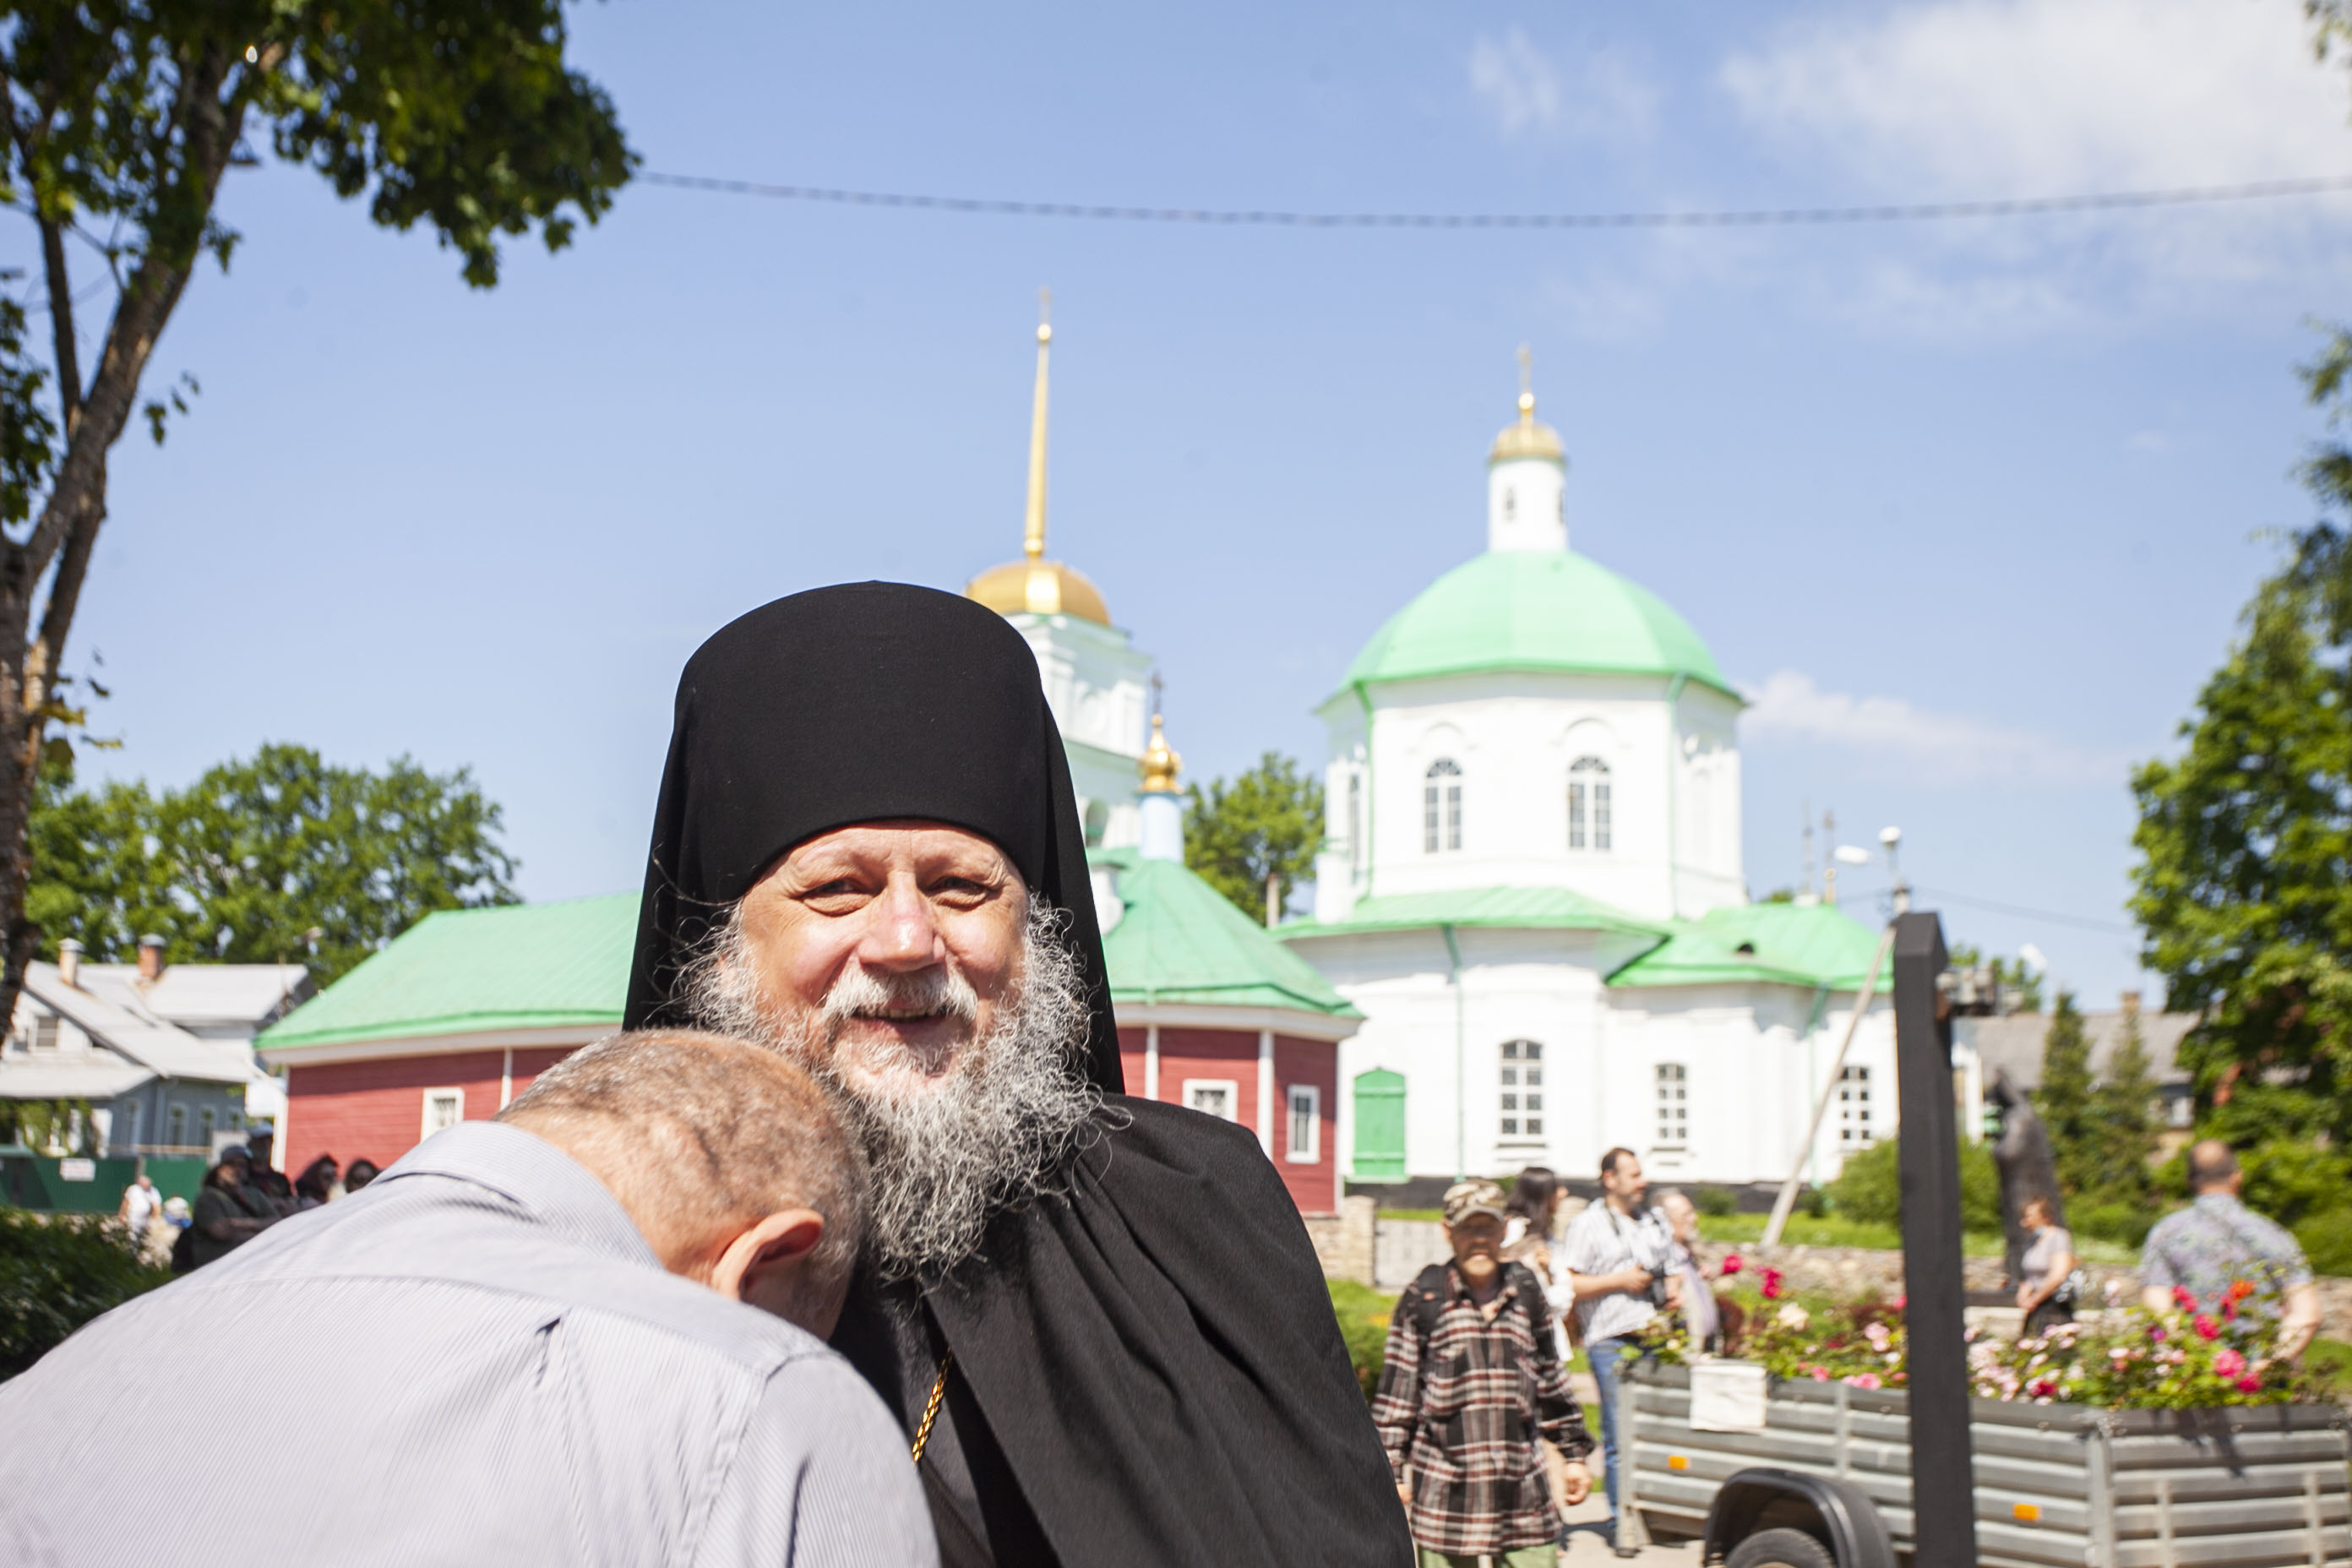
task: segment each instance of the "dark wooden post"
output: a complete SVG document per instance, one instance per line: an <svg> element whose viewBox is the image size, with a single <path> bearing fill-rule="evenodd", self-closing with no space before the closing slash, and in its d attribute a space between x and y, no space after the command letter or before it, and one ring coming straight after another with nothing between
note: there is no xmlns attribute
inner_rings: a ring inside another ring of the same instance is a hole
<svg viewBox="0 0 2352 1568"><path fill-rule="evenodd" d="M1927 912L1898 915L1893 953L1904 1250L1916 1568L1973 1568L1977 1561L1973 1504L1969 1377L1964 1336L1961 1206L1949 1028L1937 984L1948 962L1937 916Z"/></svg>

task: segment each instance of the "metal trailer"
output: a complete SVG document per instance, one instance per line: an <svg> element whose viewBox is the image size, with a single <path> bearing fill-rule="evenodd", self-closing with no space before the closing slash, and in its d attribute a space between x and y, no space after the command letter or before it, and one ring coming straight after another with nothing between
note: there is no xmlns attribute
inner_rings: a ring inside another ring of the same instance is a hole
<svg viewBox="0 0 2352 1568"><path fill-rule="evenodd" d="M2326 1566L2352 1562L2352 1450L2345 1411L2333 1405L2124 1411L1971 1400L1976 1561L1991 1568L2189 1568L2195 1564ZM1699 1538L1709 1559L1750 1531L1773 1523L1808 1529L1841 1561L1838 1521L1805 1517L1807 1504L1785 1497L1756 1506L1780 1510L1776 1517L1717 1520L1717 1497L1762 1488L1865 1499L1898 1553L1915 1551L1908 1397L1903 1391L1866 1391L1838 1383L1774 1381L1767 1394L1764 1428L1748 1433L1693 1430L1688 1369L1643 1362L1620 1384L1619 1428L1630 1455L1621 1476L1621 1549L1653 1539Z"/></svg>

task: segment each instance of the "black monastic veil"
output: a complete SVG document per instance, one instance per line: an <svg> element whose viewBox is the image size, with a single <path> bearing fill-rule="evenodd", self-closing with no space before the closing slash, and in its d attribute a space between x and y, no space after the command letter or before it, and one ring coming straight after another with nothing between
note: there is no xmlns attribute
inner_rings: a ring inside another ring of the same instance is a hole
<svg viewBox="0 0 2352 1568"><path fill-rule="evenodd" d="M919 1289L860 1282L835 1341L911 1430L929 1394L938 1354L953 1349L950 1394L923 1466L945 1563L1164 1564L1207 1568L1250 1563L1403 1564L1412 1558L1403 1516L1297 1209L1252 1134L1216 1118L1126 1097L1079 818L1060 739L1027 643L992 610L936 590L874 582L817 590L770 603L720 629L691 658L681 679L655 826L625 1016L629 1027L688 1023L674 988L682 964L714 921L795 843L853 822L921 817L980 832L1003 849L1032 890L1064 910L1091 1007L1079 1065L1107 1099L1095 1132L1045 1196L994 1216L973 1262Z"/></svg>

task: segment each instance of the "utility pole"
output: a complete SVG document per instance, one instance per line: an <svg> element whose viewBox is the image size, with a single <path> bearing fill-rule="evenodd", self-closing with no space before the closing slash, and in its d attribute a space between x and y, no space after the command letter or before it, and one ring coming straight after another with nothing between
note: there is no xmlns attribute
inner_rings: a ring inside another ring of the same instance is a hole
<svg viewBox="0 0 2352 1568"><path fill-rule="evenodd" d="M1268 872L1265 885L1265 926L1270 930L1278 924L1281 911L1280 883L1278 872Z"/></svg>
<svg viewBox="0 0 2352 1568"><path fill-rule="evenodd" d="M1802 875L1800 891L1803 898L1809 900L1816 894L1815 883L1814 835L1811 813L1810 799L1801 802L1801 816L1802 851Z"/></svg>
<svg viewBox="0 0 2352 1568"><path fill-rule="evenodd" d="M1823 879L1824 885L1823 902L1831 907L1836 907L1838 902L1836 881L1837 872L1835 857L1833 851L1835 842L1833 809L1826 809L1822 820L1822 842L1831 847L1831 852L1825 853Z"/></svg>

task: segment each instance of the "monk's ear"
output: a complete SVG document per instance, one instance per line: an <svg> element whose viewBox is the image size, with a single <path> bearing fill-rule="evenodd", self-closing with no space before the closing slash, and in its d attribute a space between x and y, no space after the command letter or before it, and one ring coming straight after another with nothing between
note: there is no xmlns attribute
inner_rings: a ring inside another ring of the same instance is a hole
<svg viewBox="0 0 2352 1568"><path fill-rule="evenodd" d="M710 1276L710 1286L723 1295L740 1301L745 1298L746 1280L761 1269L800 1261L814 1249L823 1239L825 1223L822 1215L811 1209L798 1208L769 1214L743 1229L724 1247Z"/></svg>

